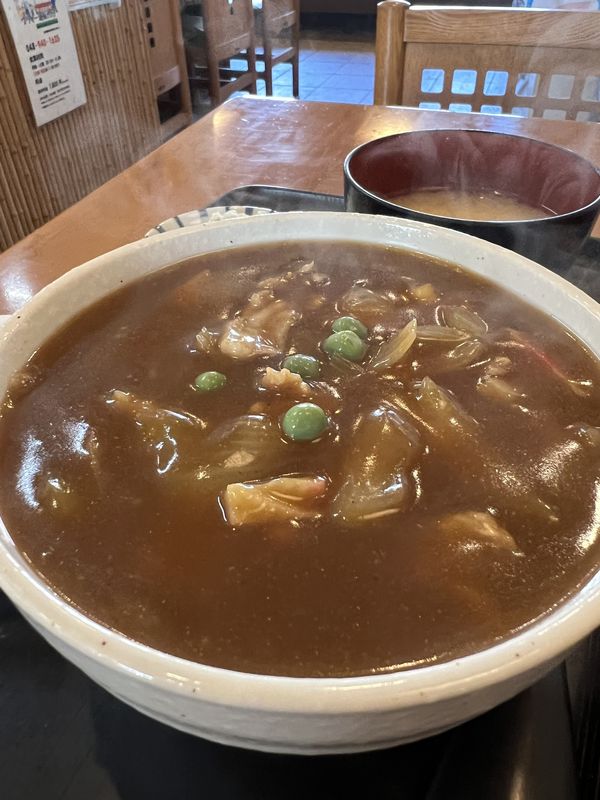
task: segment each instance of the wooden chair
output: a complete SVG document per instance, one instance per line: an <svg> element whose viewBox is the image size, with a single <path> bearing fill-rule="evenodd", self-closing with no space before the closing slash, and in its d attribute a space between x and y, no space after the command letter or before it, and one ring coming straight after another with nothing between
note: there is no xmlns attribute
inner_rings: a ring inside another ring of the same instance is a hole
<svg viewBox="0 0 600 800"><path fill-rule="evenodd" d="M300 22L300 0L262 0L262 10L257 16L257 26L259 33L262 37L262 52L258 52L256 59L265 63L264 77L267 95L273 95L273 67L281 63L292 62L293 97L299 97L299 50ZM283 35L289 39L281 49Z"/></svg>
<svg viewBox="0 0 600 800"><path fill-rule="evenodd" d="M213 106L220 104L235 91L249 88L255 94L257 81L254 17L251 0L202 0L201 8L204 30L186 44L186 51L188 62L188 71L191 85L206 82L205 71L207 71L209 92ZM230 69L229 60L239 58L247 61L247 70Z"/></svg>
<svg viewBox="0 0 600 800"><path fill-rule="evenodd" d="M376 49L375 104L404 105L455 110L514 114L555 119L600 120L600 13L538 9L412 6L403 0L386 0L378 4Z"/></svg>
<svg viewBox="0 0 600 800"><path fill-rule="evenodd" d="M191 123L192 117L190 90L187 75L186 60L182 34L179 0L143 0L144 15L154 87L159 107L162 136L165 140Z"/></svg>

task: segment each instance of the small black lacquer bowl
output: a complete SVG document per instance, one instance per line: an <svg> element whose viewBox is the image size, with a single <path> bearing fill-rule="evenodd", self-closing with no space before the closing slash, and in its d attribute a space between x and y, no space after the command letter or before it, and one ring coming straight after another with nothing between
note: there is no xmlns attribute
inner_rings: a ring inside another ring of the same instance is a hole
<svg viewBox="0 0 600 800"><path fill-rule="evenodd" d="M436 224L477 236L512 250L559 272L569 267L589 234L600 209L600 171L586 159L564 148L521 136L474 130L426 130L396 134L371 141L356 148L347 156L344 165L346 211L392 215ZM417 190L442 188L478 193L491 191L506 195L535 208L549 209L555 215L526 220L502 221L484 221L464 219L419 212L386 199Z"/></svg>

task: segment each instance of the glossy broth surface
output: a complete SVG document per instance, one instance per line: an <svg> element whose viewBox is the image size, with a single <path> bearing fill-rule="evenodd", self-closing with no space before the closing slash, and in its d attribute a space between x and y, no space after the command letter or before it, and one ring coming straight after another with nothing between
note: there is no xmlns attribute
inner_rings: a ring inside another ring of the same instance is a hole
<svg viewBox="0 0 600 800"><path fill-rule="evenodd" d="M0 501L3 518L18 547L50 585L92 618L163 651L211 665L259 673L301 676L350 676L428 664L472 652L510 635L567 597L598 567L597 493L600 482L600 374L597 362L568 331L510 294L451 265L399 250L338 243L308 243L241 249L196 258L136 282L91 307L43 345L12 385L0 418ZM365 356L357 363L328 357L320 346L341 314L351 315L367 328ZM314 441L291 441L281 430L281 416L301 400L317 403L328 417L328 430ZM293 351L316 357L321 365L318 379L303 382L279 371L283 357ZM208 369L224 373L227 383L213 392L196 391L194 377Z"/></svg>
<svg viewBox="0 0 600 800"><path fill-rule="evenodd" d="M491 221L529 220L553 216L549 210L531 206L514 198L491 191L485 192L471 192L462 190L442 189L420 190L388 198L390 202L421 212L435 215L461 219Z"/></svg>

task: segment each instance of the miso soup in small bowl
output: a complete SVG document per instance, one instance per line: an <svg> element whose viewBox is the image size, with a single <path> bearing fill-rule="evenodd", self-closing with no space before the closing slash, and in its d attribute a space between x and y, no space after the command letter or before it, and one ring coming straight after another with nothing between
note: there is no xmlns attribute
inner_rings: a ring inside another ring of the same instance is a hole
<svg viewBox="0 0 600 800"><path fill-rule="evenodd" d="M476 130L428 130L396 134L371 141L358 147L349 154L344 165L346 210L399 216L440 225L471 234L513 250L557 271L566 269L585 241L600 210L600 174L593 164L569 150L526 137Z"/></svg>

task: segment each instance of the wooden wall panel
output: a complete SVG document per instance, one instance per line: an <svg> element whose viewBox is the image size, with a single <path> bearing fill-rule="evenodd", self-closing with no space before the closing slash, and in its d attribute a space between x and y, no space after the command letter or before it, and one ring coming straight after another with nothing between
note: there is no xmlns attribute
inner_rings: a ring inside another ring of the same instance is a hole
<svg viewBox="0 0 600 800"><path fill-rule="evenodd" d="M140 0L123 0L121 8L99 7L71 13L71 20L87 94L87 104L38 129L35 124L20 67L4 15L0 10L0 251L8 247L158 146L162 140L152 76L143 7Z"/></svg>

